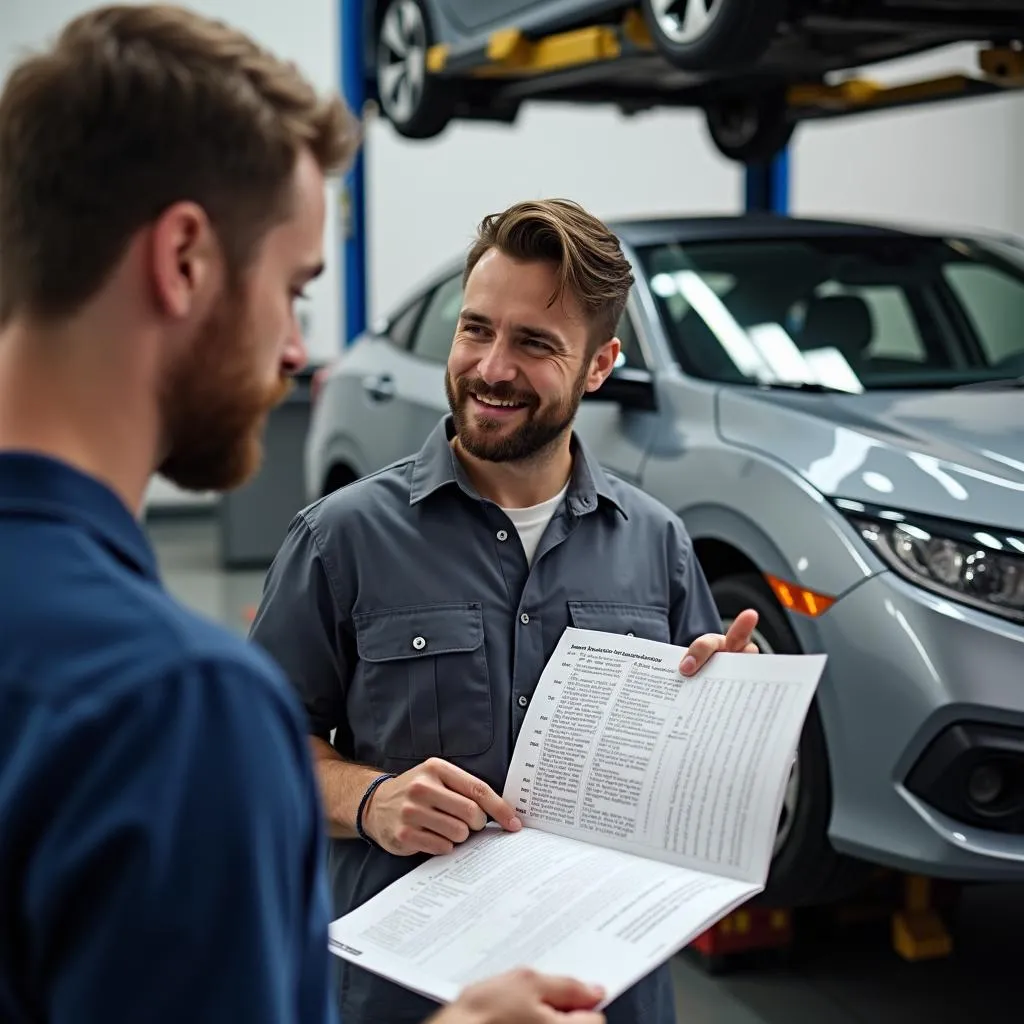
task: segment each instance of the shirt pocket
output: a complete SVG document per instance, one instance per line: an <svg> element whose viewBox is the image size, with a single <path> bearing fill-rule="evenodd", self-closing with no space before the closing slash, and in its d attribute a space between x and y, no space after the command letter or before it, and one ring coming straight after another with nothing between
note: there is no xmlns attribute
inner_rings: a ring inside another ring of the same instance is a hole
<svg viewBox="0 0 1024 1024"><path fill-rule="evenodd" d="M572 625L578 628L639 637L648 640L671 643L671 631L667 609L659 606L602 601L574 601L568 601L569 612Z"/></svg>
<svg viewBox="0 0 1024 1024"><path fill-rule="evenodd" d="M374 712L379 750L387 757L417 759L471 757L484 753L493 743L492 702L481 606L473 602L392 608L353 616L364 689Z"/></svg>

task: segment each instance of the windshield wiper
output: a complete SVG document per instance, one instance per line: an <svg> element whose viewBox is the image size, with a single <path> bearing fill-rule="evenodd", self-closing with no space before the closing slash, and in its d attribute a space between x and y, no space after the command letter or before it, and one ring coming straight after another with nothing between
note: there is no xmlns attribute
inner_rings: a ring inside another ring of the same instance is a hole
<svg viewBox="0 0 1024 1024"><path fill-rule="evenodd" d="M1004 378L997 378L975 382L968 383L954 386L953 390L990 390L1019 389L1024 388L1024 376Z"/></svg>
<svg viewBox="0 0 1024 1024"><path fill-rule="evenodd" d="M784 389L815 393L842 394L846 395L854 393L842 389L833 387L817 382L793 381L775 381L773 382L759 382L758 387L769 389Z"/></svg>

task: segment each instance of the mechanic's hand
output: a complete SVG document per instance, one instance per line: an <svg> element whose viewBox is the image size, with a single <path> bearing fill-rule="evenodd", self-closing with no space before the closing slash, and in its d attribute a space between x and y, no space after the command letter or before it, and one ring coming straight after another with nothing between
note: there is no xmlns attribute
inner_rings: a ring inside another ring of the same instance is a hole
<svg viewBox="0 0 1024 1024"><path fill-rule="evenodd" d="M393 855L408 856L419 853L439 855L451 852L456 844L464 842L472 832L484 829L489 815L507 831L517 831L522 827L512 808L485 783L454 765L441 759L433 758L380 785L373 794L363 816L363 826L372 839Z"/></svg>
<svg viewBox="0 0 1024 1024"><path fill-rule="evenodd" d="M680 672L685 676L691 676L704 666L714 653L721 651L738 653L755 654L759 653L759 648L750 640L760 618L755 609L746 609L736 617L726 634L705 634L693 641L690 645L680 664Z"/></svg>
<svg viewBox="0 0 1024 1024"><path fill-rule="evenodd" d="M430 1018L426 1024L562 1024L604 1024L604 1015L593 1010L603 997L603 991L572 979L542 975L530 970L520 969L465 989L455 1002Z"/></svg>

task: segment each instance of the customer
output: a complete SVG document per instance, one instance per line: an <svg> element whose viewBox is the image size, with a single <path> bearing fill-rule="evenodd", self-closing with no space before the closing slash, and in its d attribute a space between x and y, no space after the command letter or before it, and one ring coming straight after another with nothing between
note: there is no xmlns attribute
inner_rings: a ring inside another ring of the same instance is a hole
<svg viewBox="0 0 1024 1024"><path fill-rule="evenodd" d="M633 279L615 236L602 223L571 202L524 202L484 221L466 262L463 305L448 362L446 381L450 411L417 454L330 495L297 517L270 573L251 635L281 663L306 706L332 843L331 871L335 915L357 907L431 855L446 853L492 818L509 830L519 826L511 808L499 796L534 688L565 627L573 625L692 645L680 668L690 675L718 649L757 651L749 641L758 616L749 610L737 618L727 638L684 526L674 514L625 482L608 475L571 429L583 393L597 389L615 366L621 343L613 336ZM342 1007L348 1024L404 1024L423 1018L428 1002L357 967L343 966ZM668 1024L676 1018L667 965L612 1003L606 1014L612 1024ZM362 822L371 843L357 838L359 803L382 774L394 774L372 792Z"/></svg>
<svg viewBox="0 0 1024 1024"><path fill-rule="evenodd" d="M346 164L357 146L356 126L337 98L320 99L298 74L228 27L171 6L127 6L96 9L69 23L52 48L14 68L0 99L0 1020L25 1022L318 1024L335 1018L329 982L322 816L300 709L277 668L253 646L187 611L168 596L138 518L153 470L188 489L226 489L244 481L258 464L262 423L305 356L292 304L323 264L324 175ZM556 1021L553 1008L593 1007L600 996L571 981L515 975L479 987L437 1017L443 1024Z"/></svg>

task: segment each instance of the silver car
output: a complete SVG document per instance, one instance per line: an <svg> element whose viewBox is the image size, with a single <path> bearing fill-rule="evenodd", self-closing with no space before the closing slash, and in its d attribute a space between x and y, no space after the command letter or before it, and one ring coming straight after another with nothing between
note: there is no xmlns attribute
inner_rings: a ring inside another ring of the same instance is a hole
<svg viewBox="0 0 1024 1024"><path fill-rule="evenodd" d="M640 486L680 515L692 536L724 621L751 605L762 615L757 641L765 651L829 653L828 669L802 739L783 810L767 899L790 905L829 901L857 886L868 863L961 880L1024 880L1024 331L1024 249L1009 240L782 218L741 217L613 223L638 279L619 329L621 364L580 410L575 426L607 469ZM308 441L307 476L311 500L416 450L447 408L443 379L461 300L461 260L421 287L323 373Z"/></svg>

